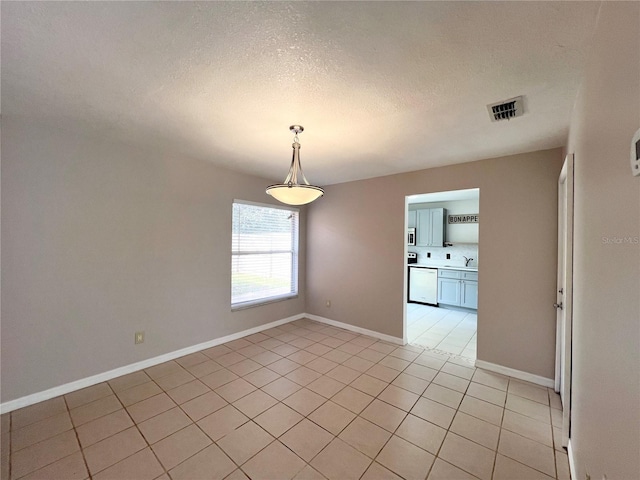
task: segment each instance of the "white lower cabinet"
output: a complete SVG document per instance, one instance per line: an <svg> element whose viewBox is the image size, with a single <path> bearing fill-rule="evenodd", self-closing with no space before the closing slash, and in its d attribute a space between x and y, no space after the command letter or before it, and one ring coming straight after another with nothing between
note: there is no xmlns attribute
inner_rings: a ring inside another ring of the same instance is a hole
<svg viewBox="0 0 640 480"><path fill-rule="evenodd" d="M438 303L455 306L459 306L472 309L477 309L478 299L478 290L477 273L464 271L438 269Z"/></svg>

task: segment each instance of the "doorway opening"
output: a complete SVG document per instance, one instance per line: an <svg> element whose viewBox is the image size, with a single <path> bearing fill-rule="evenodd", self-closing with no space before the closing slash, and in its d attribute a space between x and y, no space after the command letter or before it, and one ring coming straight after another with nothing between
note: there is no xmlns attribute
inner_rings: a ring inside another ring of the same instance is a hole
<svg viewBox="0 0 640 480"><path fill-rule="evenodd" d="M405 210L407 234L405 292L404 339L408 343L452 356L461 357L472 362L476 360L477 345L479 240L479 188L407 196L405 200Z"/></svg>

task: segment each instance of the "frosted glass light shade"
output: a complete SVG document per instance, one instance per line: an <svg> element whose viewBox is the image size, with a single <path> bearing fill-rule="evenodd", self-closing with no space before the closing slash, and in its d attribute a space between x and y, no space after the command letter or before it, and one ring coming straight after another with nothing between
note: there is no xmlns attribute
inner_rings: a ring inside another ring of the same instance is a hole
<svg viewBox="0 0 640 480"><path fill-rule="evenodd" d="M322 196L324 193L323 189L319 187L310 185L293 185L277 184L267 187L266 193L272 196L280 202L291 205L304 205L312 202Z"/></svg>

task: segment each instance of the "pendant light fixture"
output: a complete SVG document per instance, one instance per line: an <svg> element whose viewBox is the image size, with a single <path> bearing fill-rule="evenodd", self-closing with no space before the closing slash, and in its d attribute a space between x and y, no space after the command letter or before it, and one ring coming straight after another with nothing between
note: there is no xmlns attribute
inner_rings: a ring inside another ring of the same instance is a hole
<svg viewBox="0 0 640 480"><path fill-rule="evenodd" d="M298 134L304 131L303 127L299 125L291 125L290 130L294 132L293 155L290 169L287 176L282 184L275 184L267 187L266 193L272 196L280 202L291 205L302 205L310 203L324 195L324 192L322 188L316 186L310 185L305 177L300 164L299 152L300 148ZM301 183L298 182L300 177Z"/></svg>

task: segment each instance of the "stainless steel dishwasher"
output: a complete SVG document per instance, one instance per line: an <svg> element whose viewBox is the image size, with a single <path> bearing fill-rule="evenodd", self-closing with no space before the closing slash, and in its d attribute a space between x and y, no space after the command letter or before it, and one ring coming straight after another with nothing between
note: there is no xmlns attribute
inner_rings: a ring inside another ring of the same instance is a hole
<svg viewBox="0 0 640 480"><path fill-rule="evenodd" d="M415 266L409 266L409 302L416 302L437 305L438 268L434 268Z"/></svg>

